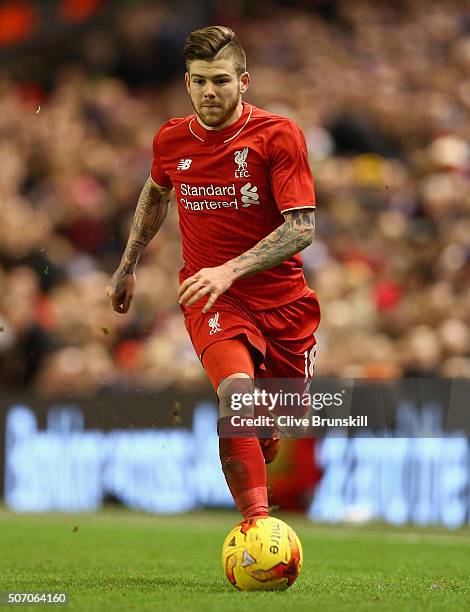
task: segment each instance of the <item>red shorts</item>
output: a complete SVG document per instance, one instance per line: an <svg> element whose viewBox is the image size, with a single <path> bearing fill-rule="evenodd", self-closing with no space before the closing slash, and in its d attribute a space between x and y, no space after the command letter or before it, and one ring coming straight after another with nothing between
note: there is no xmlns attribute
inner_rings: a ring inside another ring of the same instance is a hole
<svg viewBox="0 0 470 612"><path fill-rule="evenodd" d="M182 307L186 327L196 352L204 366L204 352L210 346L212 357L217 348L217 343L223 340L240 338L250 350L253 360L255 378L298 378L307 379L312 376L315 356L315 341L314 333L320 322L320 312L318 300L314 291L310 290L306 295L292 302L276 308L260 311L248 311L236 300L224 294L218 298L213 308L206 315L201 312L207 298L190 307ZM226 343L221 343L220 358L217 359L217 367L207 373L216 390L221 380L234 373L244 371L231 354L227 354Z"/></svg>

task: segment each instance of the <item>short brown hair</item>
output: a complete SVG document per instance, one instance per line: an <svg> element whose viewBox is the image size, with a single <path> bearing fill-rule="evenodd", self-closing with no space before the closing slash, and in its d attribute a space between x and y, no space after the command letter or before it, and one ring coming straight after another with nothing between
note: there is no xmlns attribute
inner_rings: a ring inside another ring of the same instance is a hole
<svg viewBox="0 0 470 612"><path fill-rule="evenodd" d="M228 55L233 60L238 76L246 71L246 56L238 38L233 30L225 26L209 26L190 33L185 42L183 51L188 72L189 66L193 60L199 60L212 61L221 53Z"/></svg>

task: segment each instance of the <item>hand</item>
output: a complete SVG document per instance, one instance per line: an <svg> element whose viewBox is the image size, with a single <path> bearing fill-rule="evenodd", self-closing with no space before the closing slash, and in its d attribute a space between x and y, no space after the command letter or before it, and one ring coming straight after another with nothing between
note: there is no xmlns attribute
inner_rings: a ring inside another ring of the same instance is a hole
<svg viewBox="0 0 470 612"><path fill-rule="evenodd" d="M113 310L124 315L128 311L135 291L136 281L135 273L128 273L124 272L118 268L110 280L106 289L106 292L110 299Z"/></svg>
<svg viewBox="0 0 470 612"><path fill-rule="evenodd" d="M210 294L210 296L202 310L202 313L207 313L214 304L218 297L230 287L235 279L235 275L231 269L227 264L211 268L204 268L195 274L188 278L181 284L179 292L180 297L179 302L185 306L191 306L205 295Z"/></svg>

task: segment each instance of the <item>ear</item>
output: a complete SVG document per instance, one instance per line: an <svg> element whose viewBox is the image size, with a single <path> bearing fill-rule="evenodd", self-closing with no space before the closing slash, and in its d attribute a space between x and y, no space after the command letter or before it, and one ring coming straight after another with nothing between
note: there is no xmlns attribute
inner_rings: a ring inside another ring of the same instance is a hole
<svg viewBox="0 0 470 612"><path fill-rule="evenodd" d="M185 78L185 82L186 88L189 94L190 92L190 79L189 74L190 73L186 72L184 78Z"/></svg>
<svg viewBox="0 0 470 612"><path fill-rule="evenodd" d="M249 86L250 80L250 76L248 72L244 72L240 77L240 94L244 94L247 90Z"/></svg>

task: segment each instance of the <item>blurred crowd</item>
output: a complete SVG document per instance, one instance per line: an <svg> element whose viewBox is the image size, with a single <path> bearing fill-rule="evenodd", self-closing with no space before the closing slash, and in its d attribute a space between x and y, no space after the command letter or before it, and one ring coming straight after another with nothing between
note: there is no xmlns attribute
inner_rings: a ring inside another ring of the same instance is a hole
<svg viewBox="0 0 470 612"><path fill-rule="evenodd" d="M351 2L319 3L320 12L310 6L273 6L244 20L241 4L213 20L234 26L246 48L252 83L246 99L269 110L295 119L305 131L319 204L315 242L303 253L306 276L322 302L322 320L318 333L317 374L323 376L389 378L403 376L470 376L470 20L463 2L411 0L403 3ZM163 84L141 86L107 70L112 63L114 38L100 37L100 30L87 33L88 62L67 62L55 69L48 89L39 82L13 80L6 68L0 76L0 387L55 394L92 393L105 388L161 388L174 384L189 386L203 383L205 376L189 341L177 303L177 272L181 262L176 206L137 267L137 295L127 316L112 312L104 290L124 248L138 195L149 173L153 132L170 117L187 115L192 111L182 81L183 67ZM128 36L141 47L154 32L155 7L146 6L128 13Z"/></svg>

